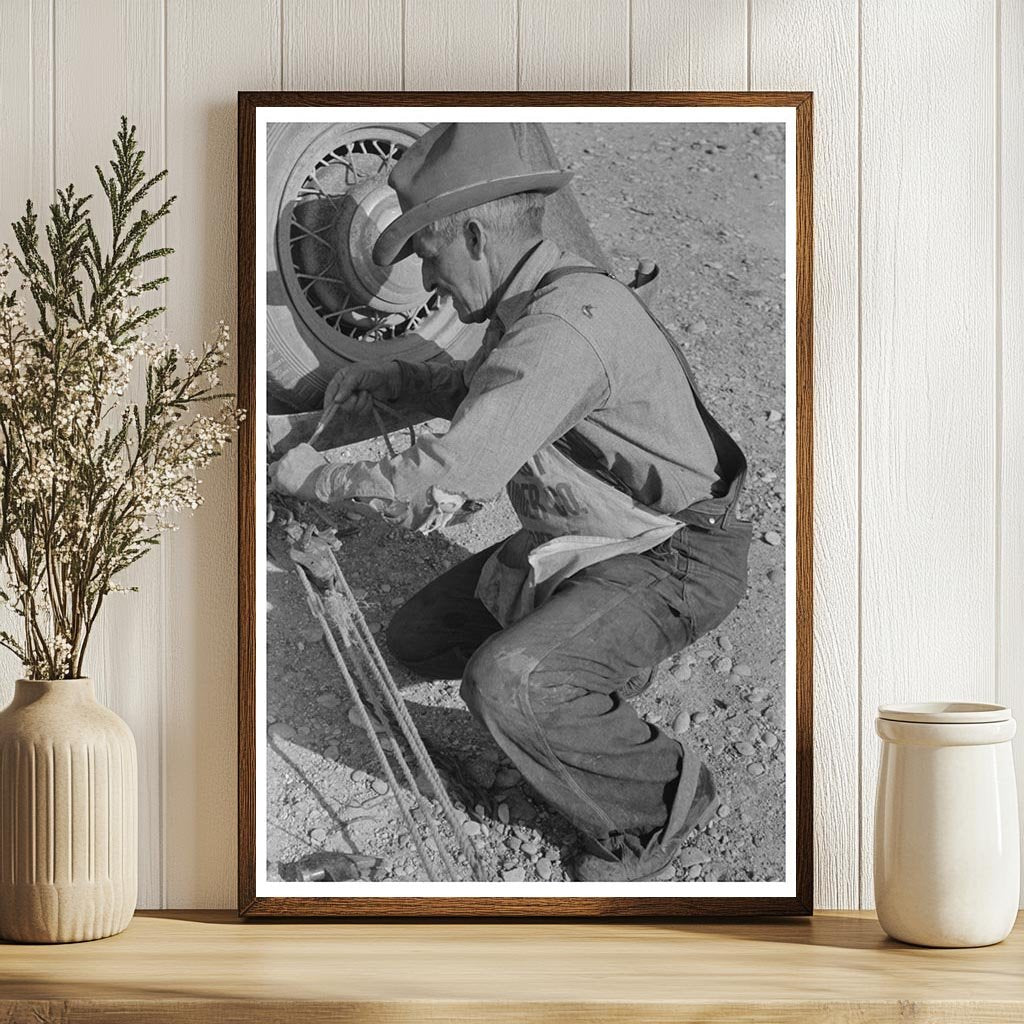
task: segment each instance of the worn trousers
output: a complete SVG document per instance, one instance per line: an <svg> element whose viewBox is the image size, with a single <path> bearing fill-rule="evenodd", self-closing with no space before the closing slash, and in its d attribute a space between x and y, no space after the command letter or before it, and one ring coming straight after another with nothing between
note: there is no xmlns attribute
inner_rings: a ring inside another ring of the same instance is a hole
<svg viewBox="0 0 1024 1024"><path fill-rule="evenodd" d="M462 678L461 697L536 792L581 831L599 838L620 832L648 833L665 826L685 756L695 756L671 733L645 721L616 691L631 677L661 662L720 624L745 594L751 525L733 520L726 529L710 531L688 526L650 552L617 556L582 570L562 583L538 609L504 629L473 594L482 568L494 547L473 555L427 585L398 610L388 627L388 646L399 661L424 678Z"/></svg>

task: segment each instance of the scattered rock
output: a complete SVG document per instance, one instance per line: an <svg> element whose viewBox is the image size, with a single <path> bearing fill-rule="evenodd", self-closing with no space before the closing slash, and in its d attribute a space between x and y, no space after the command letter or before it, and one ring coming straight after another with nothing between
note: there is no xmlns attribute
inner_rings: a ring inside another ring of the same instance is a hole
<svg viewBox="0 0 1024 1024"><path fill-rule="evenodd" d="M722 657L716 662L715 667L716 672L723 674L728 674L732 668L732 660L728 657Z"/></svg>
<svg viewBox="0 0 1024 1024"><path fill-rule="evenodd" d="M516 836L510 836L505 843L506 847L513 852L517 853L520 851L522 844L522 840Z"/></svg>
<svg viewBox="0 0 1024 1024"><path fill-rule="evenodd" d="M481 824L475 821L469 820L463 824L462 828L467 835L473 836L477 836L481 834L483 830Z"/></svg>
<svg viewBox="0 0 1024 1024"><path fill-rule="evenodd" d="M691 881L695 880L700 877L702 870L701 865L698 864L694 864L687 868L685 874L686 880Z"/></svg>
<svg viewBox="0 0 1024 1024"><path fill-rule="evenodd" d="M693 724L700 724L708 720L709 714L703 711L699 711L692 715L692 720Z"/></svg>
<svg viewBox="0 0 1024 1024"><path fill-rule="evenodd" d="M727 637L724 636L719 638L719 645L722 651L729 653L733 652L734 646L731 640Z"/></svg>
<svg viewBox="0 0 1024 1024"><path fill-rule="evenodd" d="M674 720L672 724L672 729L675 733L680 734L688 732L690 727L690 714L684 711L679 713Z"/></svg>
<svg viewBox="0 0 1024 1024"><path fill-rule="evenodd" d="M732 813L732 809L728 804L724 804L719 807L717 814L719 818L726 818Z"/></svg>
<svg viewBox="0 0 1024 1024"><path fill-rule="evenodd" d="M547 881L552 877L553 869L552 864L546 859L542 859L536 863L536 871L541 880Z"/></svg>
<svg viewBox="0 0 1024 1024"><path fill-rule="evenodd" d="M692 678L692 670L690 666L685 664L674 666L670 674L676 679L684 683Z"/></svg>
<svg viewBox="0 0 1024 1024"><path fill-rule="evenodd" d="M330 744L324 751L324 757L331 760L338 758L340 754L340 750L338 746L334 744Z"/></svg>
<svg viewBox="0 0 1024 1024"><path fill-rule="evenodd" d="M752 670L749 665L741 663L734 666L733 671L735 674L741 677L750 677L752 674Z"/></svg>
<svg viewBox="0 0 1024 1024"><path fill-rule="evenodd" d="M521 882L525 880L525 869L521 866L517 866L501 872L503 880L507 882Z"/></svg>
<svg viewBox="0 0 1024 1024"><path fill-rule="evenodd" d="M748 765L747 770L750 775L759 776L765 772L765 765L759 762L755 762Z"/></svg>
<svg viewBox="0 0 1024 1024"><path fill-rule="evenodd" d="M372 789L378 794L383 795L389 792L389 787L388 783L381 779L375 779L372 784Z"/></svg>
<svg viewBox="0 0 1024 1024"><path fill-rule="evenodd" d="M775 531L769 531L765 533L763 538L766 543L772 546L778 546L782 541L781 535Z"/></svg>
<svg viewBox="0 0 1024 1024"><path fill-rule="evenodd" d="M508 805L504 802L498 805L497 814L499 819L502 823L507 825L510 820L510 813Z"/></svg>
<svg viewBox="0 0 1024 1024"><path fill-rule="evenodd" d="M775 423L780 422L783 418L783 414L777 410L768 410L766 418L767 423Z"/></svg>
<svg viewBox="0 0 1024 1024"><path fill-rule="evenodd" d="M737 752L744 756L754 756L755 750L752 744L746 741L740 741L734 745Z"/></svg>
<svg viewBox="0 0 1024 1024"><path fill-rule="evenodd" d="M317 703L321 706L327 708L337 708L341 703L340 699L336 694L330 693L320 695L317 699Z"/></svg>
<svg viewBox="0 0 1024 1024"><path fill-rule="evenodd" d="M268 728L269 735L273 738L283 740L294 740L297 735L295 728L285 723L277 723Z"/></svg>
<svg viewBox="0 0 1024 1024"><path fill-rule="evenodd" d="M366 772L360 769L356 769L352 774L352 778L353 782L358 784L366 781L369 777Z"/></svg>
<svg viewBox="0 0 1024 1024"><path fill-rule="evenodd" d="M326 838L327 833L325 829L319 827L311 830L309 837L312 843L322 843Z"/></svg>
<svg viewBox="0 0 1024 1024"><path fill-rule="evenodd" d="M677 864L684 867L688 867L705 863L710 860L710 856L702 850L695 846L690 846L682 849L676 859Z"/></svg>
<svg viewBox="0 0 1024 1024"><path fill-rule="evenodd" d="M521 774L516 768L503 768L496 773L494 784L499 788L508 788L517 784L522 778Z"/></svg>
<svg viewBox="0 0 1024 1024"><path fill-rule="evenodd" d="M772 732L768 732L763 737L765 745L770 749L776 747L779 742L778 736Z"/></svg>
<svg viewBox="0 0 1024 1024"><path fill-rule="evenodd" d="M538 843L533 841L521 842L521 851L528 856L533 856L539 853L540 847Z"/></svg>
<svg viewBox="0 0 1024 1024"><path fill-rule="evenodd" d="M708 324L703 320L698 320L688 325L686 329L687 333L695 335L701 335L708 330Z"/></svg>

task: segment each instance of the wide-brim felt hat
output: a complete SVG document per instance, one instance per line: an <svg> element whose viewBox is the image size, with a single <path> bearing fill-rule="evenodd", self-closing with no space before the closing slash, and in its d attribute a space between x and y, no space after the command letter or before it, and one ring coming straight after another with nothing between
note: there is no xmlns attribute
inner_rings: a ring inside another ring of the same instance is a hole
<svg viewBox="0 0 1024 1024"><path fill-rule="evenodd" d="M524 192L553 193L565 185L573 173L555 169L537 169L529 167L522 154L520 142L522 127L508 123L438 123L416 141L398 160L387 181L398 196L401 214L383 230L373 247L373 261L380 266L390 265L412 254L412 236L420 229L440 219L490 201Z"/></svg>

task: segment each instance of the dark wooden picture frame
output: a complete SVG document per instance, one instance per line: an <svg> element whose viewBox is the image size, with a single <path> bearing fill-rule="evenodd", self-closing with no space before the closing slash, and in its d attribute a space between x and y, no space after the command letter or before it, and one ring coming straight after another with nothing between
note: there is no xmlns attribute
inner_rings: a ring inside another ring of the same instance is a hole
<svg viewBox="0 0 1024 1024"><path fill-rule="evenodd" d="M238 899L240 916L420 917L713 917L753 915L807 915L813 913L812 616L812 513L813 491L812 434L812 95L807 92L772 92L658 93L652 92L390 93L240 92L238 96L238 402L248 410L256 409L257 283L257 111L263 107L495 107L514 106L579 107L583 121L587 107L783 107L795 110L795 226L796 248L795 315L795 456L796 488L795 736L786 739L795 745L795 895L750 897L645 896L641 885L626 896L540 897L528 896L402 896L310 897L257 895L257 696L256 663L257 623L256 582L257 530L266 528L257 521L257 446L265 443L251 414L243 424L239 440L238 491L239 566L238 831Z"/></svg>

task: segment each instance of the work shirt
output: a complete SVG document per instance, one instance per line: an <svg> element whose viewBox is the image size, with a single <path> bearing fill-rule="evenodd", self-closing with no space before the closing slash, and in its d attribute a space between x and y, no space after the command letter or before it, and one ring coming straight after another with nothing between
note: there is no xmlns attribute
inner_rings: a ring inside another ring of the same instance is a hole
<svg viewBox="0 0 1024 1024"><path fill-rule="evenodd" d="M608 474L643 507L669 514L709 496L718 480L716 453L683 372L661 331L623 284L599 274L568 275L538 290L536 286L550 269L587 263L544 239L518 268L499 300L478 352L468 361L401 363L402 393L426 411L452 419L445 435L423 434L409 450L381 461L326 465L315 480L316 495L325 502L354 498L369 500L391 520L419 529L439 524L438 508L492 499L535 454L563 437L570 450L586 451L584 468Z"/></svg>

